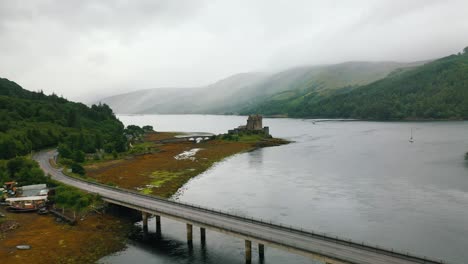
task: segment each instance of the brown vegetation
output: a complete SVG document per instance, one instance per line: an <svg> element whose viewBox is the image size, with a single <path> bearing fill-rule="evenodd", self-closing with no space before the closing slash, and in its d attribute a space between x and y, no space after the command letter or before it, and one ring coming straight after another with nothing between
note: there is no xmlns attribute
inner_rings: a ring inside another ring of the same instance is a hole
<svg viewBox="0 0 468 264"><path fill-rule="evenodd" d="M140 191L147 194L151 194L163 197L169 197L191 178L197 175L211 167L213 163L219 161L228 156L255 148L255 144L242 142L226 141L217 139L196 144L192 142L181 142L160 144L159 140L167 139L173 137L176 133L154 133L147 135L146 142L153 142L159 150L158 152L141 155L130 156L123 159L99 163L94 164L86 167L87 175L103 183ZM194 156L194 159L176 159L175 156L195 148L200 149Z"/></svg>
<svg viewBox="0 0 468 264"><path fill-rule="evenodd" d="M8 221L17 223L19 227L13 230L3 232L0 241L0 259L2 263L73 263L93 263L103 256L121 250L125 245L124 241L131 224L108 215L91 215L77 225L73 226L61 223L56 223L55 218L51 216L42 216L32 213L28 214L7 214ZM16 249L16 245L25 244L32 246L30 250L22 250Z"/></svg>

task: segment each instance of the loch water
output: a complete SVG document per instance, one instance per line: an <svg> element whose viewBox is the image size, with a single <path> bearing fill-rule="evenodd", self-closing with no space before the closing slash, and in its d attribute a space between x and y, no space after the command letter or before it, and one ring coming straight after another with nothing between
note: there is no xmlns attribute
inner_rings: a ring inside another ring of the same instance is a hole
<svg viewBox="0 0 468 264"><path fill-rule="evenodd" d="M172 199L222 210L242 215L260 218L377 245L384 247L461 264L468 263L468 164L463 155L468 151L468 121L432 122L382 122L263 118L263 122L274 136L294 141L290 144L277 147L265 148L229 157L187 183ZM186 242L185 223L162 218L162 238L147 241L131 240L124 251L102 258L99 263L224 263L242 263L244 259L244 240L207 230L207 242L203 247L199 241L199 233L195 228L193 247L188 247ZM246 122L245 116L189 115L119 115L124 124L151 125L158 131L175 131L223 133ZM264 263L316 263L307 258L267 247ZM261 263L254 248L253 263ZM154 233L155 223L151 219L148 230ZM412 128L414 143L408 142Z"/></svg>

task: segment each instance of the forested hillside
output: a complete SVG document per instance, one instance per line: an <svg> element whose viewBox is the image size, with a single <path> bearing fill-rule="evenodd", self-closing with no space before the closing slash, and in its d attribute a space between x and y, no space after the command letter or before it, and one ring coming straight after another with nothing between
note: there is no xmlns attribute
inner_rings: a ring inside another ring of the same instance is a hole
<svg viewBox="0 0 468 264"><path fill-rule="evenodd" d="M35 162L23 156L33 151L50 147L57 147L60 143L60 148L65 150L75 157L84 157L85 153L92 153L99 149L105 148L109 151L125 151L127 142L124 133L124 126L115 116L110 108L106 105L94 105L90 108L83 104L71 102L55 95L46 95L41 92L31 92L24 89L17 84L6 79L0 78L0 183L12 180L16 181L21 185L25 184L44 183L48 180Z"/></svg>
<svg viewBox="0 0 468 264"><path fill-rule="evenodd" d="M283 99L266 101L261 104L245 109L242 113L260 113L270 115L286 115L294 117L333 118L351 118L384 120L399 119L468 119L468 52L466 48L463 54L449 56L414 68L395 71L387 77L367 85L356 88L349 88L341 89L327 95L316 92L304 94L299 94L295 97Z"/></svg>
<svg viewBox="0 0 468 264"><path fill-rule="evenodd" d="M55 95L45 95L41 92L31 92L23 89L17 84L9 80L0 78L0 159L8 159L27 154L34 150L50 147L55 147L60 143L67 146L73 151L81 151L85 153L91 153L106 146L110 150L123 151L126 147L126 140L123 134L124 126L114 115L111 109L106 105L94 105L90 108L83 104L71 102Z"/></svg>
<svg viewBox="0 0 468 264"><path fill-rule="evenodd" d="M350 62L328 65L294 67L275 73L258 73L254 72L237 74L203 87L179 89L175 88L142 90L101 99L105 103L110 105L116 112L130 114L153 114L157 113L164 114L217 114L236 113L249 106L254 106L268 99L286 99L291 100L297 94L301 95L307 93L318 91L325 94L331 91L345 87L353 87L367 84L383 78L396 69L420 65L422 62L405 63L381 61L383 62Z"/></svg>

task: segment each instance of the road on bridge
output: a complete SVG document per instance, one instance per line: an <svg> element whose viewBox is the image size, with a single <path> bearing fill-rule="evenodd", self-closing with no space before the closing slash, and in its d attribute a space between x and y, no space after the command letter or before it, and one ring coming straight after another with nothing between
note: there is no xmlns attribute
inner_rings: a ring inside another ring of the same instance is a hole
<svg viewBox="0 0 468 264"><path fill-rule="evenodd" d="M272 224L208 209L140 194L129 191L93 183L69 177L63 174L61 170L52 167L50 161L56 154L56 150L36 153L33 157L44 171L49 174L53 179L89 192L99 194L104 200L153 214L171 217L187 223L237 236L249 240L313 257L322 256L325 261L331 263L388 264L413 264L418 263L439 264L443 262L396 253L392 251L337 239L276 224Z"/></svg>

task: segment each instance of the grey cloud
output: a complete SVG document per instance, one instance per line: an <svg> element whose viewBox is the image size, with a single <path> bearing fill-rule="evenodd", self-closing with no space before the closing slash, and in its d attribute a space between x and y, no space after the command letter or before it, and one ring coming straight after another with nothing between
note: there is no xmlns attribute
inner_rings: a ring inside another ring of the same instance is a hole
<svg viewBox="0 0 468 264"><path fill-rule="evenodd" d="M442 2L437 0L414 0L410 1L404 0L395 0L393 1L382 2L377 1L372 4L369 9L364 15L361 20L356 23L355 26L363 26L371 24L387 24L406 16L410 16L410 15L415 13L422 12L427 8L438 4L442 4Z"/></svg>
<svg viewBox="0 0 468 264"><path fill-rule="evenodd" d="M47 92L55 92L74 99L90 99L103 94L110 94L146 88L167 87L191 87L204 85L238 72L255 71L270 71L303 64L320 64L356 60L386 60L405 61L429 59L454 53L468 45L468 22L465 13L468 8L468 2L461 0L438 1L434 0L363 0L349 1L273 0L205 1L183 0L82 0L78 1L44 0L30 1L6 0L0 2L0 76L12 79L31 90L43 89Z"/></svg>
<svg viewBox="0 0 468 264"><path fill-rule="evenodd" d="M163 0L141 0L137 1L125 0L104 0L100 1L92 0L68 1L50 0L28 1L19 1L7 0L0 2L0 21L13 20L32 20L39 17L44 17L59 22L78 27L97 26L116 27L139 24L139 22L154 19L164 19L174 21L180 21L203 6L204 1L177 0L179 1Z"/></svg>

